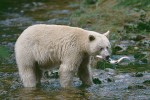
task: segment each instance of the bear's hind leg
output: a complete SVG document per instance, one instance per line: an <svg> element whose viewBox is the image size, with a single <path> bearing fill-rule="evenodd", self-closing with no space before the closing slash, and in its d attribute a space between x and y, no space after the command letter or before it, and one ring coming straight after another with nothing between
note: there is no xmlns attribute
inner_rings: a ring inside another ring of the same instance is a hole
<svg viewBox="0 0 150 100"><path fill-rule="evenodd" d="M89 86L93 84L91 72L90 73L91 70L89 64L88 66L89 62L89 57L85 57L79 67L78 71L78 75L80 79L81 80L83 85Z"/></svg>
<svg viewBox="0 0 150 100"><path fill-rule="evenodd" d="M27 63L29 64L27 65L18 66L19 70L19 74L23 82L24 87L36 87L37 83L39 82L40 76L38 75L39 71L38 69L37 71L35 64L31 64Z"/></svg>
<svg viewBox="0 0 150 100"><path fill-rule="evenodd" d="M39 65L38 64L38 63L35 64L35 68L36 80L36 85L40 85L42 76L42 70L41 70Z"/></svg>

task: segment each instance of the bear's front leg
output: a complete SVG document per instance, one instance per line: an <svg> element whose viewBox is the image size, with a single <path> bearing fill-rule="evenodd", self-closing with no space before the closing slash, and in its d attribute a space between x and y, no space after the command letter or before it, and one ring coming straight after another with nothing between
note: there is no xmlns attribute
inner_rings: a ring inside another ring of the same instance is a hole
<svg viewBox="0 0 150 100"><path fill-rule="evenodd" d="M61 64L59 69L60 83L62 87L72 87L73 78L75 73L75 71L70 68L71 66L65 64Z"/></svg>
<svg viewBox="0 0 150 100"><path fill-rule="evenodd" d="M61 66L60 64L59 72L60 78L60 83L62 87L72 87L73 79L73 78L75 75L75 73L77 73L79 66L80 65L82 60L82 56L78 54L77 54L74 52L75 55L64 57L64 61L63 59Z"/></svg>
<svg viewBox="0 0 150 100"><path fill-rule="evenodd" d="M81 80L83 85L88 86L89 86L93 84L91 72L91 69L89 65L89 58L90 57L86 56L81 63L78 70L78 75L80 79Z"/></svg>

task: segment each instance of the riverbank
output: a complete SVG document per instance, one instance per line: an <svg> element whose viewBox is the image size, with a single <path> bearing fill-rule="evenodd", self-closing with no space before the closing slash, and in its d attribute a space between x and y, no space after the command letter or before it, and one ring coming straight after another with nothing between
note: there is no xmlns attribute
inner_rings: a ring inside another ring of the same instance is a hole
<svg viewBox="0 0 150 100"><path fill-rule="evenodd" d="M80 7L71 17L71 25L74 26L81 27L89 30L93 30L102 33L108 31L106 30L110 30L111 32L110 36L110 40L112 44L112 55L116 58L118 57L116 56L121 56L126 55L131 57L131 61L126 65L119 65L122 66L126 66L124 69L128 72L130 72L132 68L134 71L150 71L150 64L149 66L150 60L150 23L150 2L146 0L137 2L136 0L129 1L129 0L123 1L125 0L119 0L121 1L115 0L98 0L91 4L90 3L89 1L95 1L93 0L84 0L84 2L81 2ZM107 67L111 65L107 64L103 64L103 62L97 64L106 65L102 67ZM96 64L96 68L101 66ZM123 70L122 67L121 70Z"/></svg>

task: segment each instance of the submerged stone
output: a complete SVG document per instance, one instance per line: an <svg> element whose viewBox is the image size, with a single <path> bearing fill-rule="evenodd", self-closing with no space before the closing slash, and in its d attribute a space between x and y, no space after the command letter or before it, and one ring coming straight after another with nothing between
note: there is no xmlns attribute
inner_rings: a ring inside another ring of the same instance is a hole
<svg viewBox="0 0 150 100"><path fill-rule="evenodd" d="M93 78L94 85L95 84L101 84L102 83L100 79L99 81L99 78Z"/></svg>

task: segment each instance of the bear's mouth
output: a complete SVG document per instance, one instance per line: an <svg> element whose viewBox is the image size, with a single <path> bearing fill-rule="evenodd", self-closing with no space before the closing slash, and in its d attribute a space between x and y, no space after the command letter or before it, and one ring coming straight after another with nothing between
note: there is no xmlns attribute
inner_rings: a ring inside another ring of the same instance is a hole
<svg viewBox="0 0 150 100"><path fill-rule="evenodd" d="M96 55L96 57L104 60L108 62L112 61L111 60L110 58L108 59L105 58L100 55Z"/></svg>
<svg viewBox="0 0 150 100"><path fill-rule="evenodd" d="M101 59L102 59L104 58L100 55L96 55L96 57L97 57Z"/></svg>

